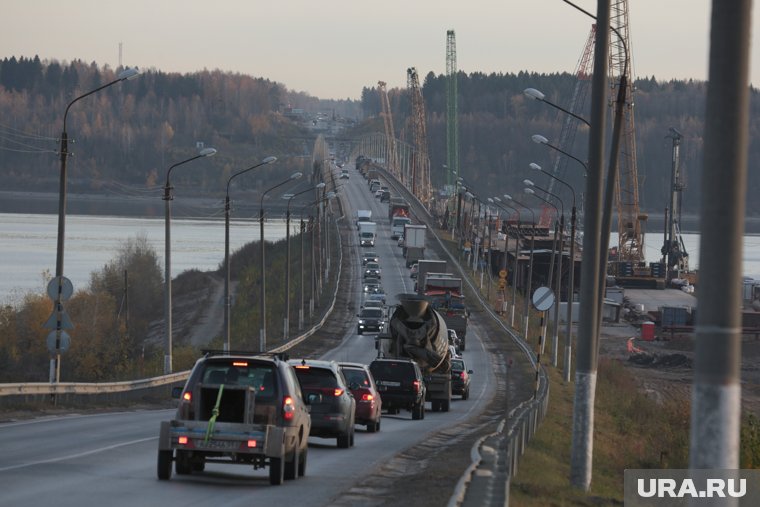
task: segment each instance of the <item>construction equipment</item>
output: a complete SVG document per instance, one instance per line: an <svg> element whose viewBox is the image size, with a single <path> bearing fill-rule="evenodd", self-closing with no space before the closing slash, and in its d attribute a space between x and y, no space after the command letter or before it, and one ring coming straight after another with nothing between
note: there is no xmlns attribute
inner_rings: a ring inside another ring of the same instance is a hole
<svg viewBox="0 0 760 507"><path fill-rule="evenodd" d="M388 171L404 184L406 183L399 171L398 159L396 151L396 142L392 114L385 81L378 81L378 88L380 95L382 107L382 116L384 121L384 125L386 142L386 167Z"/></svg>
<svg viewBox="0 0 760 507"><path fill-rule="evenodd" d="M412 67L407 69L408 83L408 89L411 101L411 115L408 120L411 125L413 151L412 155L410 176L412 193L428 208L431 196L430 179L430 161L428 155L425 110L418 74L416 68Z"/></svg>
<svg viewBox="0 0 760 507"><path fill-rule="evenodd" d="M632 52L629 33L628 0L614 0L611 6L610 23L616 36L610 37L609 67L611 91L611 96L616 96L621 83L626 87L623 128L621 134L621 147L618 160L619 176L616 180L615 190L617 206L619 242L618 261L639 263L644 261L644 223L648 217L639 211L638 178L633 104L633 71ZM622 76L628 77L623 81Z"/></svg>

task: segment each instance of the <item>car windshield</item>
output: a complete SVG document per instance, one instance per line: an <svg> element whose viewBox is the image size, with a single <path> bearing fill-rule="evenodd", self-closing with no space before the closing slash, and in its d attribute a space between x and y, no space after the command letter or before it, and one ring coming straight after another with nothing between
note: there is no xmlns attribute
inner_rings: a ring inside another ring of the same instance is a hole
<svg viewBox="0 0 760 507"><path fill-rule="evenodd" d="M338 383L333 371L327 369L304 366L296 366L296 373L302 388L338 388Z"/></svg>
<svg viewBox="0 0 760 507"><path fill-rule="evenodd" d="M465 369L463 361L455 359L451 361L451 366L453 370L463 371Z"/></svg>
<svg viewBox="0 0 760 507"><path fill-rule="evenodd" d="M201 383L207 385L247 386L253 387L256 392L257 396L273 396L275 388L274 383L275 376L273 368L268 364L255 363L244 360L234 360L230 359L223 362L208 361L201 377Z"/></svg>
<svg viewBox="0 0 760 507"><path fill-rule="evenodd" d="M385 361L378 361L370 364L370 370L376 380L380 379L387 380L400 381L405 380L414 375L412 363L407 362Z"/></svg>
<svg viewBox="0 0 760 507"><path fill-rule="evenodd" d="M366 269L370 270L374 270L379 269L379 265L378 263L370 262L366 264Z"/></svg>
<svg viewBox="0 0 760 507"><path fill-rule="evenodd" d="M366 308L361 311L360 317L372 318L381 318L382 316L382 310L378 308Z"/></svg>
<svg viewBox="0 0 760 507"><path fill-rule="evenodd" d="M363 369L355 368L342 368L342 372L348 384L351 385L357 384L360 387L370 387L370 383L369 378L367 374Z"/></svg>

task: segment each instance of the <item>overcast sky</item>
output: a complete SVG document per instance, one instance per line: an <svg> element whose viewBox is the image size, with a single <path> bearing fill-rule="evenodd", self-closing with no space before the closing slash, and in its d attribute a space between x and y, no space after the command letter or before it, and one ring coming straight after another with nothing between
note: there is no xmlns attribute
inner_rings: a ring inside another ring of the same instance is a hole
<svg viewBox="0 0 760 507"><path fill-rule="evenodd" d="M114 67L119 64L119 43L124 65L170 72L188 72L218 69L272 79L295 91L302 91L321 98L360 98L362 86L375 86L380 79L392 87L406 87L406 68L416 66L422 79L430 70L439 75L446 72L446 31L455 29L458 69L467 72L574 72L592 21L560 0L319 0L125 0L3 0L0 15L0 57L21 56L68 61L76 59ZM659 80L692 78L705 81L707 75L710 2L706 0L629 0L630 30L635 76L654 76ZM751 83L760 87L760 12L754 5ZM596 1L577 0L587 10L595 13Z"/></svg>

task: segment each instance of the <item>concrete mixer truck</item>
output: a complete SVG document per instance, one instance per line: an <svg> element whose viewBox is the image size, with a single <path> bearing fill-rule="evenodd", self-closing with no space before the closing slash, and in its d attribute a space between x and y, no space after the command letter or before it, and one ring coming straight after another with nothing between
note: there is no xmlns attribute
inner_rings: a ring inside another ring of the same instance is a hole
<svg viewBox="0 0 760 507"><path fill-rule="evenodd" d="M431 402L432 411L449 411L451 398L451 360L447 328L443 317L436 311L425 298L415 294L399 294L397 298L399 303L391 315L386 333L381 333L377 338L378 355L382 358L410 359L418 365L422 373L425 386L425 400ZM384 406L386 395L382 393Z"/></svg>

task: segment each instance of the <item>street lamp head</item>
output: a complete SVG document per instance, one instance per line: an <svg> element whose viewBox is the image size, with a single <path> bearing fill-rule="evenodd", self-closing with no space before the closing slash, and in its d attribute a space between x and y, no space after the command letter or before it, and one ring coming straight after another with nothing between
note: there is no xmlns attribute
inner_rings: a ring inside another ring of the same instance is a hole
<svg viewBox="0 0 760 507"><path fill-rule="evenodd" d="M502 202L500 198L497 196L496 195L493 199L497 202L501 203Z"/></svg>
<svg viewBox="0 0 760 507"><path fill-rule="evenodd" d="M489 197L487 199L488 202L493 204L494 202L493 198Z"/></svg>
<svg viewBox="0 0 760 507"><path fill-rule="evenodd" d="M465 194L468 198L473 199L474 197L474 195L470 192L468 190Z"/></svg>
<svg viewBox="0 0 760 507"><path fill-rule="evenodd" d="M317 189L321 189L325 187L327 185L323 182L319 182L315 187Z"/></svg>
<svg viewBox="0 0 760 507"><path fill-rule="evenodd" d="M547 138L543 136L538 134L535 134L531 136L532 141L538 144L548 144L548 142L549 142Z"/></svg>
<svg viewBox="0 0 760 507"><path fill-rule="evenodd" d="M336 197L337 196L336 192L331 191L327 193L327 199L332 199Z"/></svg>
<svg viewBox="0 0 760 507"><path fill-rule="evenodd" d="M530 163L529 166L531 169L539 171L542 171L542 167L539 165L535 163Z"/></svg>
<svg viewBox="0 0 760 507"><path fill-rule="evenodd" d="M261 164L269 164L275 162L277 159L277 157L271 156L269 156L262 160Z"/></svg>
<svg viewBox="0 0 760 507"><path fill-rule="evenodd" d="M140 72L138 68L134 67L135 68L127 68L121 71L118 76L118 79L123 81L126 80L131 80L139 76Z"/></svg>
<svg viewBox="0 0 760 507"><path fill-rule="evenodd" d="M513 200L513 198L508 194L504 194L504 198L509 201Z"/></svg>
<svg viewBox="0 0 760 507"><path fill-rule="evenodd" d="M294 172L290 177L291 180L295 180L300 178L302 177L302 173L300 172Z"/></svg>
<svg viewBox="0 0 760 507"><path fill-rule="evenodd" d="M533 181L529 179L524 179L523 182L526 185L530 187L531 187L535 186Z"/></svg>
<svg viewBox="0 0 760 507"><path fill-rule="evenodd" d="M534 100L538 100L543 101L545 97L543 93L538 90L534 88L528 88L524 90L524 94L530 98Z"/></svg>
<svg viewBox="0 0 760 507"><path fill-rule="evenodd" d="M524 188L524 193L531 195L535 195L535 191L531 188Z"/></svg>
<svg viewBox="0 0 760 507"><path fill-rule="evenodd" d="M203 157L207 157L215 155L218 151L214 148L203 148L199 153L199 155Z"/></svg>

